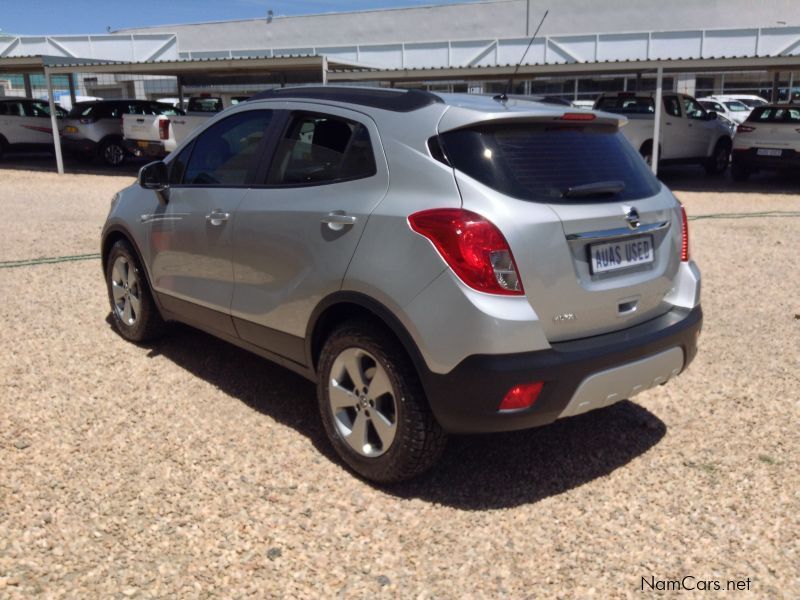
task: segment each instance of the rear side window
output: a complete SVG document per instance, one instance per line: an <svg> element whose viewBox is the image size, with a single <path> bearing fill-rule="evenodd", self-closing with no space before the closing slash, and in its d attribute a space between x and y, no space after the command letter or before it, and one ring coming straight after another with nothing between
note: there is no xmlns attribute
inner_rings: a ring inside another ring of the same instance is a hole
<svg viewBox="0 0 800 600"><path fill-rule="evenodd" d="M663 102L664 104L664 109L667 114L676 117L680 117L681 115L680 101L679 101L678 97L673 96L669 96L664 98Z"/></svg>
<svg viewBox="0 0 800 600"><path fill-rule="evenodd" d="M314 185L370 177L377 172L369 133L364 125L341 118L317 114L302 114L294 117L276 152L267 182L272 185Z"/></svg>
<svg viewBox="0 0 800 600"><path fill-rule="evenodd" d="M22 103L18 102L5 102L1 104L4 106L0 109L4 115L17 116L24 116L25 112Z"/></svg>
<svg viewBox="0 0 800 600"><path fill-rule="evenodd" d="M192 150L183 178L183 183L190 185L211 185L234 186L246 184L249 171L254 165L260 143L263 139L272 117L272 111L264 110L256 110L236 114L222 120L200 134L194 141Z"/></svg>
<svg viewBox="0 0 800 600"><path fill-rule="evenodd" d="M791 107L756 107L747 119L748 122L787 123L792 124L796 124L800 123L800 107L795 108Z"/></svg>
<svg viewBox="0 0 800 600"><path fill-rule="evenodd" d="M440 136L447 156L454 168L502 193L522 200L556 202L580 202L588 200L633 200L652 196L660 190L659 184L639 155L614 126L540 123L485 126L448 132ZM593 187L605 183L614 183L615 192L604 191L572 198L570 191L581 186Z"/></svg>

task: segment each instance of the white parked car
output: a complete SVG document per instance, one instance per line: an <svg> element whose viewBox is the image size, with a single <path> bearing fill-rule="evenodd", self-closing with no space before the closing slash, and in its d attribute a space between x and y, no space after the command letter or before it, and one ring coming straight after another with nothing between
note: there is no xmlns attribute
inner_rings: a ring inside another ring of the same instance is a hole
<svg viewBox="0 0 800 600"><path fill-rule="evenodd" d="M739 126L734 145L732 168L732 175L735 181L745 181L753 173L763 169L769 170L796 171L800 168L800 105L782 104L775 104L755 108L745 123Z"/></svg>
<svg viewBox="0 0 800 600"><path fill-rule="evenodd" d="M659 163L696 163L702 165L710 175L721 173L727 169L732 145L733 128L716 118L716 114L705 110L694 98L683 94L667 93L663 95L663 108L661 121ZM594 109L625 115L629 123L620 130L649 164L652 156L655 111L654 94L649 92L622 92L601 95L595 103Z"/></svg>
<svg viewBox="0 0 800 600"><path fill-rule="evenodd" d="M738 94L729 94L725 96L734 100L738 100L746 105L751 109L759 106L763 106L769 104L769 101L761 97L756 95Z"/></svg>
<svg viewBox="0 0 800 600"><path fill-rule="evenodd" d="M0 158L7 152L20 151L40 151L53 149L53 141L52 128L49 105L42 101L26 98L2 98L0 102ZM56 104L57 117L66 117L66 112Z"/></svg>
<svg viewBox="0 0 800 600"><path fill-rule="evenodd" d="M706 110L716 112L718 116L723 116L738 125L744 122L747 118L753 109L740 101L726 96L710 96L712 97L701 98L697 100Z"/></svg>

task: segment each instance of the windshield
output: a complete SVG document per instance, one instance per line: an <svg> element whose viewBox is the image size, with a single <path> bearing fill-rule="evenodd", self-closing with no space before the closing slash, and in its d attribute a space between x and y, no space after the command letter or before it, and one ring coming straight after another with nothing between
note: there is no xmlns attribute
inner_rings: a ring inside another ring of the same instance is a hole
<svg viewBox="0 0 800 600"><path fill-rule="evenodd" d="M187 110L189 112L206 112L213 113L220 112L223 107L221 98L215 97L200 97L196 98L190 98Z"/></svg>
<svg viewBox="0 0 800 600"><path fill-rule="evenodd" d="M446 156L457 170L504 194L523 200L558 202L576 202L588 199L633 200L656 195L660 185L639 155L615 126L541 123L515 123L498 125L487 125L447 132L440 136Z"/></svg>
<svg viewBox="0 0 800 600"><path fill-rule="evenodd" d="M726 101L724 104L730 111L735 112L744 112L750 110L743 102L735 101Z"/></svg>

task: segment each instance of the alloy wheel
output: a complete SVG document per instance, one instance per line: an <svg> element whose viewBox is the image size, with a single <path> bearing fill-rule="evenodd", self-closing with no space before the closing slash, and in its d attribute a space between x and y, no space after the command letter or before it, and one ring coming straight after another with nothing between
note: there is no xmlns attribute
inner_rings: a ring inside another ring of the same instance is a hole
<svg viewBox="0 0 800 600"><path fill-rule="evenodd" d="M347 348L338 355L332 365L328 387L328 399L335 426L344 441L356 452L362 456L372 458L380 456L388 451L397 433L397 400L388 374L384 368L372 354L360 348Z"/></svg>
<svg viewBox="0 0 800 600"><path fill-rule="evenodd" d="M127 326L134 326L141 310L141 289L138 277L133 266L125 256L118 256L113 265L111 276L111 286L115 312L119 319Z"/></svg>

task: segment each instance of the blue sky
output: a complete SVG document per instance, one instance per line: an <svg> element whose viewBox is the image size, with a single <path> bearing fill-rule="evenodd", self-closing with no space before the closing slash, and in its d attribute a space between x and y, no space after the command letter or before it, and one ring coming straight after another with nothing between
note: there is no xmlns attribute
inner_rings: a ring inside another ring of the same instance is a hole
<svg viewBox="0 0 800 600"><path fill-rule="evenodd" d="M102 33L109 27L113 29L194 22L265 17L270 8L275 16L335 12L405 6L421 6L435 4L451 4L470 0L349 0L345 1L327 0L131 0L123 2L116 0L2 0L0 14L0 29L2 34L69 34Z"/></svg>

